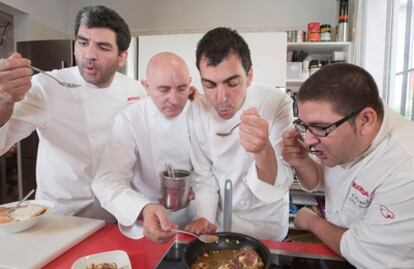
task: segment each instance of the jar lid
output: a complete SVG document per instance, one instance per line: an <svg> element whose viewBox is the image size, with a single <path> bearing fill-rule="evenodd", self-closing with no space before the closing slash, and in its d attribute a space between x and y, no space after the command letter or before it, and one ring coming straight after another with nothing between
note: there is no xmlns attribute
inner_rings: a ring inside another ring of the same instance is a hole
<svg viewBox="0 0 414 269"><path fill-rule="evenodd" d="M324 24L319 27L321 28L331 28L331 25L329 24Z"/></svg>

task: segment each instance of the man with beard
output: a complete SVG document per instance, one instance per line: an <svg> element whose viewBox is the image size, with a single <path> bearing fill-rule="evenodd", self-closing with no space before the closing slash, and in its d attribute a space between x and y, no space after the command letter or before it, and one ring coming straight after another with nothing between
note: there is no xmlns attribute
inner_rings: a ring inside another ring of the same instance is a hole
<svg viewBox="0 0 414 269"><path fill-rule="evenodd" d="M306 191L324 190L326 207L325 213L326 219L320 217L308 208L299 209L293 224L298 228L311 231L328 246L358 268L414 268L414 145L413 140L414 124L385 106L381 100L375 82L369 73L357 66L343 63L326 66L310 77L301 87L296 98L299 118L293 122L296 128L283 135L282 151L283 157L294 169L299 181Z"/></svg>
<svg viewBox="0 0 414 269"><path fill-rule="evenodd" d="M39 137L36 174L37 184L36 199L52 200L55 204L53 211L57 213L113 220L112 216L101 207L92 192L91 183L94 177L99 158L109 138L115 116L132 101L145 95L145 90L138 82L117 72L117 68L125 64L127 52L131 37L127 23L114 11L102 6L84 7L77 15L75 23L75 55L77 66L53 71L49 73L62 81L74 83L81 86L74 88L63 87L43 74L33 76L30 83L31 72L29 65L30 61L15 53L10 57L0 61L0 125L0 152L4 153L10 147L36 130Z"/></svg>
<svg viewBox="0 0 414 269"><path fill-rule="evenodd" d="M288 232L288 191L293 178L292 170L281 159L279 144L283 132L291 127L292 113L292 102L289 96L277 89L252 84L253 70L249 49L244 39L235 30L220 27L207 32L197 45L196 60L205 94L194 100L189 112L189 125L192 155L191 159L194 169L193 184L198 218L185 228L198 234L212 232L223 229L223 220L224 184L228 178L232 181L233 191L231 231L247 234L262 239L273 239L282 240ZM227 132L239 123L241 124L228 136L217 135L218 132Z"/></svg>
<svg viewBox="0 0 414 269"><path fill-rule="evenodd" d="M176 169L191 171L192 167L190 161L190 144L187 125L187 112L190 106L189 96L192 92L190 87L191 79L188 68L184 60L177 55L169 52L164 52L154 55L149 61L146 73L146 80L142 81L149 96L138 102L129 106L116 117L111 137L101 159L92 187L102 206L114 215L118 221L119 227L122 233L129 237L137 239L144 235L154 241L163 241L170 238L174 234L170 230L191 221L192 217L190 205L174 212L163 207L160 203L162 197L160 175L165 169L165 164L169 163Z"/></svg>

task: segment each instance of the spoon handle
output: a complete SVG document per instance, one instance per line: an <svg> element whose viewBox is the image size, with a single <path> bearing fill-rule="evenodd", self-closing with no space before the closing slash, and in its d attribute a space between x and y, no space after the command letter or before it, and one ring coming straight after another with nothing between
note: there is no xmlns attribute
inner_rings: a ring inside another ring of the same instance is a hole
<svg viewBox="0 0 414 269"><path fill-rule="evenodd" d="M184 230L176 229L171 229L171 231L173 231L177 233L182 233L190 235L194 237L199 237L195 234Z"/></svg>
<svg viewBox="0 0 414 269"><path fill-rule="evenodd" d="M224 198L223 227L223 231L226 232L231 232L232 220L232 183L231 179L227 179L225 182Z"/></svg>
<svg viewBox="0 0 414 269"><path fill-rule="evenodd" d="M33 189L22 199L12 208L8 210L8 213L13 212L15 210L25 201L34 193L35 189Z"/></svg>
<svg viewBox="0 0 414 269"><path fill-rule="evenodd" d="M30 68L36 71L45 75L59 83L61 82L53 76L42 70L36 67L32 66L30 66Z"/></svg>

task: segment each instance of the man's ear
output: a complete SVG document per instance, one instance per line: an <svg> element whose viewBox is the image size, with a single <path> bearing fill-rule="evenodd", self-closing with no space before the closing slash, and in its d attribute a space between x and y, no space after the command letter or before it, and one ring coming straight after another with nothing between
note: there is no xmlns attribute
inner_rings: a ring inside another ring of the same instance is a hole
<svg viewBox="0 0 414 269"><path fill-rule="evenodd" d="M127 59L128 53L128 51L125 51L121 53L118 57L119 63L118 62L118 67L123 67L125 64Z"/></svg>
<svg viewBox="0 0 414 269"><path fill-rule="evenodd" d="M247 86L248 88L251 84L253 79L253 67L250 67L249 71L247 73Z"/></svg>
<svg viewBox="0 0 414 269"><path fill-rule="evenodd" d="M149 85L147 81L148 80L142 80L144 79L140 80L140 81L142 85L145 89L147 92L148 95L149 93Z"/></svg>
<svg viewBox="0 0 414 269"><path fill-rule="evenodd" d="M373 108L369 107L368 107L366 108L365 108L358 114L356 119L355 122L359 128L359 134L363 136L367 136L372 135L373 132L376 131L377 127L378 116L376 112Z"/></svg>

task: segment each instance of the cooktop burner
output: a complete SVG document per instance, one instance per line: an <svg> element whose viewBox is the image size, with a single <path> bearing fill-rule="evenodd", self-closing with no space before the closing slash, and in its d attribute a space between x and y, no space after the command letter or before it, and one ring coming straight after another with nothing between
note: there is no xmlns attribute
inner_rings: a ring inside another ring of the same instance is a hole
<svg viewBox="0 0 414 269"><path fill-rule="evenodd" d="M356 269L347 262L343 260L332 260L320 258L308 257L304 257L294 256L287 254L286 255L282 254L271 253L271 259L272 263L269 269L299 269L303 268L310 269ZM161 259L157 265L155 269L186 269L185 264L181 260L181 255L186 245L185 243L177 242L172 244L166 253Z"/></svg>

